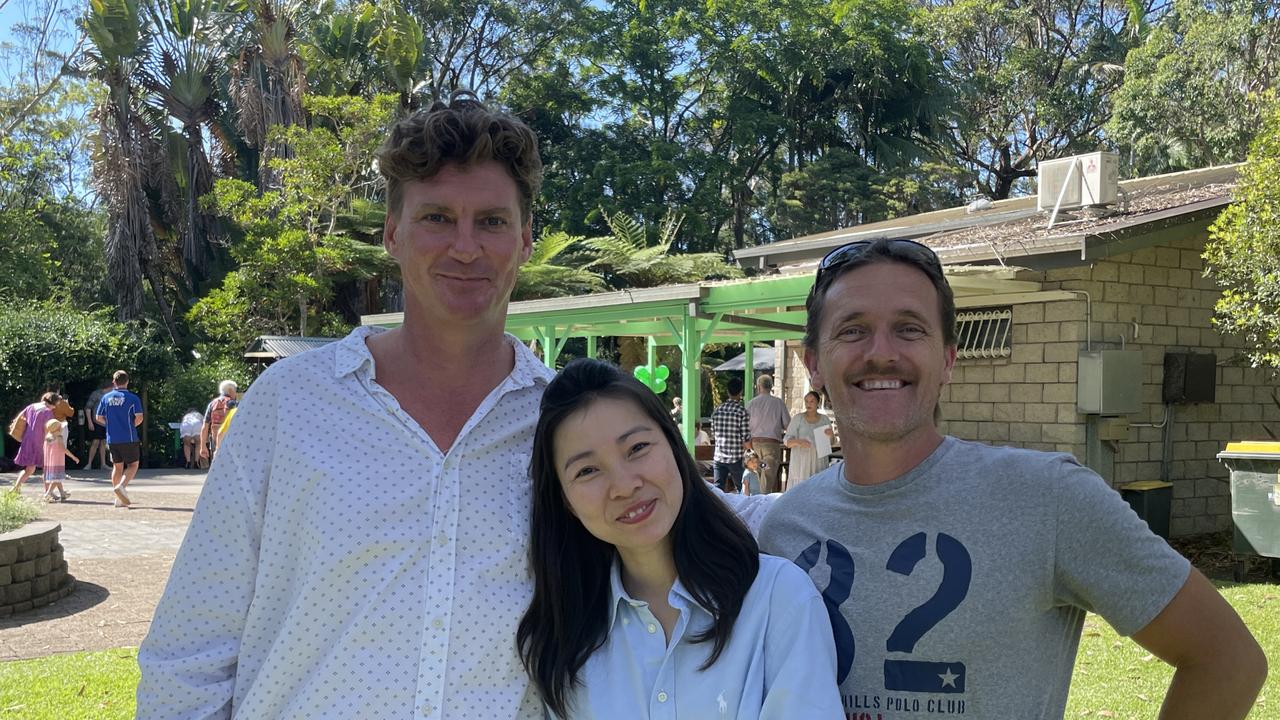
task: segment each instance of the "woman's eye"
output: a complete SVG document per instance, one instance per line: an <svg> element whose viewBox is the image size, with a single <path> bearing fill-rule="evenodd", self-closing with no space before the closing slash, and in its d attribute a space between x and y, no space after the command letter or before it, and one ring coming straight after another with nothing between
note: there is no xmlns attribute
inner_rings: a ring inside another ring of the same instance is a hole
<svg viewBox="0 0 1280 720"><path fill-rule="evenodd" d="M585 466L580 468L574 473L573 478L575 480L583 479L595 473L596 468L592 466Z"/></svg>
<svg viewBox="0 0 1280 720"><path fill-rule="evenodd" d="M630 453L634 455L648 448L652 444L648 442L639 442L634 444L631 448Z"/></svg>

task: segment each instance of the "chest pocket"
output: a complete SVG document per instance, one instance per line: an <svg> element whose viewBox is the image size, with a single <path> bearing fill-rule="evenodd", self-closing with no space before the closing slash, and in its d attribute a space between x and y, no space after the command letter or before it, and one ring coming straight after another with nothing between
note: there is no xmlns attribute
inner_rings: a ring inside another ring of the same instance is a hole
<svg viewBox="0 0 1280 720"><path fill-rule="evenodd" d="M515 539L526 542L530 536L533 490L529 470L531 452L504 453L502 463L506 470L506 487L509 534Z"/></svg>

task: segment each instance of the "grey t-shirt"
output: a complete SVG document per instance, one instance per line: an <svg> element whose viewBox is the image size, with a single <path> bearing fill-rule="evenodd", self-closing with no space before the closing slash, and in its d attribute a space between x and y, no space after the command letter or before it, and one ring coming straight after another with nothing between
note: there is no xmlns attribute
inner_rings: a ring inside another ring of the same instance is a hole
<svg viewBox="0 0 1280 720"><path fill-rule="evenodd" d="M1152 532L1103 480L1069 456L979 444L948 437L925 461L901 477L877 486L858 486L844 480L844 462L835 465L782 496L765 519L759 534L761 550L793 560L808 572L829 607L838 654L838 678L845 710L851 717L899 720L929 718L1062 719L1086 609L1100 614L1123 635L1141 630L1165 607L1188 578L1189 563Z"/></svg>

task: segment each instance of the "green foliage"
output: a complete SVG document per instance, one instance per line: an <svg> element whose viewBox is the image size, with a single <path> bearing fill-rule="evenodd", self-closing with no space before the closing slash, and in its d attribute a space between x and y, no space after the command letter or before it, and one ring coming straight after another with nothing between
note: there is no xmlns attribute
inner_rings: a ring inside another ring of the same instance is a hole
<svg viewBox="0 0 1280 720"><path fill-rule="evenodd" d="M1246 164L1242 167L1233 202L1210 227L1210 240L1204 251L1206 270L1224 291L1215 308L1214 325L1223 332L1243 338L1248 356L1254 365L1280 368L1280 108L1273 95L1270 100L1272 107L1250 148Z"/></svg>
<svg viewBox="0 0 1280 720"><path fill-rule="evenodd" d="M682 216L671 214L665 216L657 229L657 242L648 244L646 229L640 222L622 213L603 214L613 234L584 241L584 245L595 253L595 258L587 267L600 273L610 288L621 289L635 287L653 287L674 283L687 283L707 279L722 279L742 277L742 269L728 263L717 253L697 253L671 254L670 248L679 231Z"/></svg>
<svg viewBox="0 0 1280 720"><path fill-rule="evenodd" d="M1265 108L1260 93L1273 86L1280 71L1280 7L1273 1L1260 3L1232 1L1208 4L1200 0L1175 0L1175 10L1154 27L1143 44L1129 52L1125 62L1124 83L1115 94L1115 112L1107 132L1131 160L1131 169L1137 176L1243 160Z"/></svg>
<svg viewBox="0 0 1280 720"><path fill-rule="evenodd" d="M149 385L148 402L148 420L152 432L169 433L168 422L178 422L191 407L202 413L210 399L217 395L219 382L229 379L235 381L242 392L248 388L255 375L253 368L241 358L229 353L221 355L207 347L202 347L201 357L190 364L176 368L159 382Z"/></svg>
<svg viewBox="0 0 1280 720"><path fill-rule="evenodd" d="M53 302L37 303L10 300L0 302L0 410L11 416L15 410L33 401L49 387L63 387L77 383L97 383L118 369L126 369L134 380L133 386L137 388L166 377L175 364L173 350L146 328L138 325L127 325L112 319L108 309L86 312Z"/></svg>
<svg viewBox="0 0 1280 720"><path fill-rule="evenodd" d="M527 300L589 293L604 289L603 279L588 269L590 258L579 247L584 238L558 231L544 233L534 240L530 257L520 268L512 295L513 300Z"/></svg>
<svg viewBox="0 0 1280 720"><path fill-rule="evenodd" d="M242 237L234 242L230 252L239 266L193 307L186 317L219 347L239 353L252 338L265 334L315 334L318 328L334 331L359 319L340 317L334 304L334 289L343 283L368 279L395 269L380 243L368 242L369 229L361 227L361 219L376 215L360 197L371 194L374 182L371 160L397 105L394 96L380 96L370 101L352 97L311 97L305 105L315 119L312 128L275 128L272 137L292 147L292 156L272 159L271 167L279 176L279 189L263 192L247 181L228 179L217 181L210 203L238 228Z"/></svg>
<svg viewBox="0 0 1280 720"><path fill-rule="evenodd" d="M40 508L30 501L14 493L9 492L7 488L0 495L0 534L19 528L40 516Z"/></svg>

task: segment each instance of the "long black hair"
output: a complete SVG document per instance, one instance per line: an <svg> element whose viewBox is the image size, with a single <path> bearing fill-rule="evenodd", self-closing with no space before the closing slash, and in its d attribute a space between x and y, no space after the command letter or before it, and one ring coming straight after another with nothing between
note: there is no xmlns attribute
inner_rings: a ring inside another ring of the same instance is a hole
<svg viewBox="0 0 1280 720"><path fill-rule="evenodd" d="M559 716L567 716L570 690L581 681L577 675L591 654L605 643L610 615L610 571L617 552L613 546L594 537L568 509L555 466L553 441L556 430L570 415L603 397L633 402L658 425L671 448L681 475L684 497L670 533L677 576L693 598L714 616L714 625L691 639L695 642L713 642L712 651L702 670L714 663L725 646L759 567L758 546L746 527L704 482L671 417L653 391L609 363L583 358L568 364L545 390L535 434L531 466L534 493L530 550L535 586L532 602L519 625L516 643L523 662L545 703Z"/></svg>

